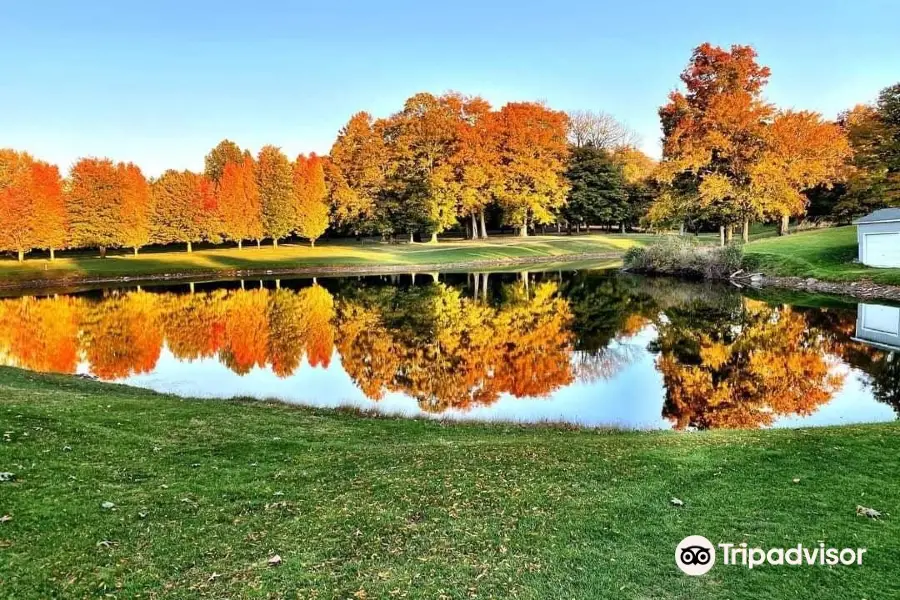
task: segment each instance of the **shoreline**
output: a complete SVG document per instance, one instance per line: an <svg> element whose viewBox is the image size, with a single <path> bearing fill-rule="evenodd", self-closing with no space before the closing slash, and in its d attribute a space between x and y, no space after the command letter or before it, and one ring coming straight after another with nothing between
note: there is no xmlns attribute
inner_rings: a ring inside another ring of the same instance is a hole
<svg viewBox="0 0 900 600"><path fill-rule="evenodd" d="M875 283L867 280L850 282L833 282L820 280L813 278L774 276L763 275L761 279L753 284L756 287L773 287L809 293L819 293L846 296L862 300L885 300L900 301L900 286Z"/></svg>
<svg viewBox="0 0 900 600"><path fill-rule="evenodd" d="M198 280L277 276L281 275L317 277L392 274L424 274L440 272L467 270L482 270L509 267L520 267L573 263L590 260L621 260L622 252L590 252L549 256L519 257L440 263L351 265L329 266L305 266L285 268L233 269L201 269L181 272L130 276L85 276L12 280L0 280L0 290L6 291L43 289L117 283L148 283Z"/></svg>

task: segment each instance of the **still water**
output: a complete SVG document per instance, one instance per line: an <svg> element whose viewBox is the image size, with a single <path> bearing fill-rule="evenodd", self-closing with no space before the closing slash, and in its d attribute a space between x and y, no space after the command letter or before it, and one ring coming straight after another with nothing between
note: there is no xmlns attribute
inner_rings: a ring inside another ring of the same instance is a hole
<svg viewBox="0 0 900 600"><path fill-rule="evenodd" d="M68 295L0 299L0 363L40 371L77 373L179 395L214 398L248 397L323 407L349 406L391 414L470 420L546 421L640 429L802 426L894 420L900 408L900 307L848 303L816 297L741 291L733 287L634 277L615 272L585 271L556 273L427 275L212 283L152 288L108 289Z"/></svg>

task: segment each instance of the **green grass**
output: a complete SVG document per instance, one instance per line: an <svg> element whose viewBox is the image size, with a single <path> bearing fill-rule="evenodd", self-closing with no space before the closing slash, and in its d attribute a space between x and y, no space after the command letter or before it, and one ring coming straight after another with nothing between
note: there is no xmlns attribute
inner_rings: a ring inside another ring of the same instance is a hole
<svg viewBox="0 0 900 600"><path fill-rule="evenodd" d="M17 280L45 279L50 280L75 279L81 277L136 277L169 273L208 273L218 271L301 268L308 267L395 265L437 265L474 261L551 257L603 252L617 254L650 236L626 235L541 236L524 239L509 237L492 238L485 241L450 241L437 244L387 244L346 241L319 244L316 248L295 244L282 244L277 249L269 245L261 248L250 245L241 250L232 247L197 250L190 254L184 251L145 251L136 256L124 252L102 259L95 253L62 255L52 262L44 257L27 259L22 263L9 259L0 261L0 279Z"/></svg>
<svg viewBox="0 0 900 600"><path fill-rule="evenodd" d="M274 404L183 400L129 388L0 368L0 470L16 473L15 483L0 483L0 514L12 517L0 525L0 597L235 598L622 598L626 599L781 598L900 598L896 567L900 559L900 427L894 424L805 430L693 433L636 433L507 426L453 425L292 408ZM707 576L688 578L674 566L674 547L687 534L766 547L827 544L869 548L862 567L764 567L753 570L717 564ZM857 503L886 513L877 521L855 516ZM280 554L282 566L266 567L267 558ZM682 508L669 505L673 495L685 501Z"/></svg>
<svg viewBox="0 0 900 600"><path fill-rule="evenodd" d="M753 241L745 247L745 254L751 266L769 275L806 277L832 281L855 281L868 280L883 284L900 285L900 269L872 268L853 262L858 256L856 227L835 228L805 231L787 236Z"/></svg>

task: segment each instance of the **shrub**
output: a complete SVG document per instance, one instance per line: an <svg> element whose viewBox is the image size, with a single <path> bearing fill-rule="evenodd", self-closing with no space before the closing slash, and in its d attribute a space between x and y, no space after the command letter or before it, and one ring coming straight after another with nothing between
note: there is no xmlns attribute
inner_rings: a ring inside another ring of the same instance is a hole
<svg viewBox="0 0 900 600"><path fill-rule="evenodd" d="M650 245L643 247L634 247L628 250L624 257L625 268L635 272L663 274L714 279L727 279L735 272L741 269L743 258L743 251L741 245L733 244L723 247L701 245L692 238L676 236L666 236Z"/></svg>

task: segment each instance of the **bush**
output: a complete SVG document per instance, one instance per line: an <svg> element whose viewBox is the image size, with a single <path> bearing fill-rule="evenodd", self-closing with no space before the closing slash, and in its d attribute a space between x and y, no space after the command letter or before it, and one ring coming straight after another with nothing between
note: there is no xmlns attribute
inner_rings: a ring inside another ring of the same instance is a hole
<svg viewBox="0 0 900 600"><path fill-rule="evenodd" d="M736 244L720 247L701 245L692 238L676 236L667 236L647 246L629 248L624 257L624 264L627 269L635 272L673 275L714 279L727 279L735 272L741 269L743 258L742 246Z"/></svg>

